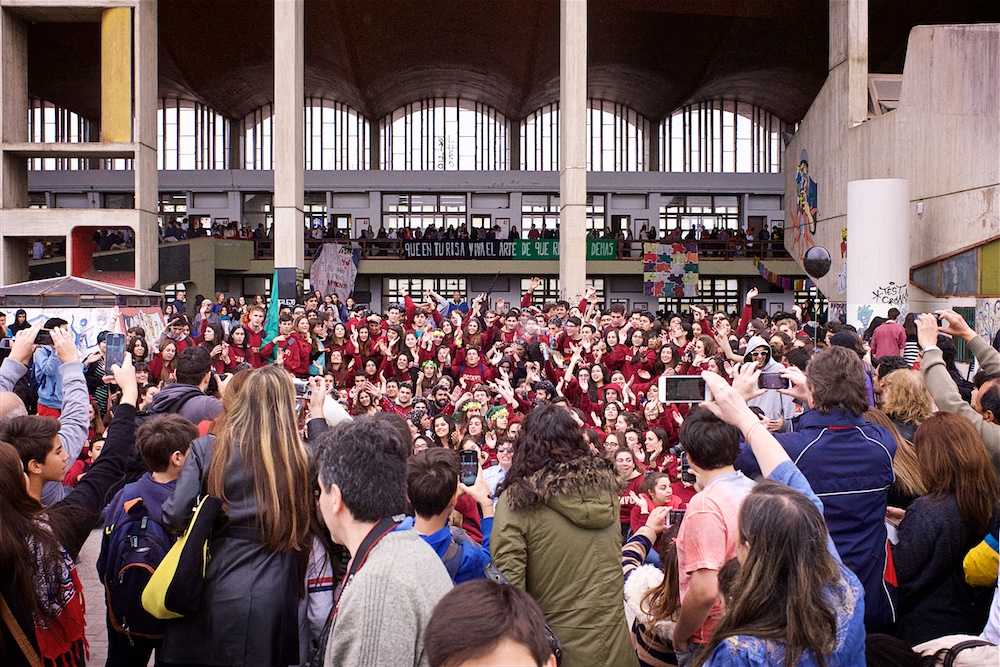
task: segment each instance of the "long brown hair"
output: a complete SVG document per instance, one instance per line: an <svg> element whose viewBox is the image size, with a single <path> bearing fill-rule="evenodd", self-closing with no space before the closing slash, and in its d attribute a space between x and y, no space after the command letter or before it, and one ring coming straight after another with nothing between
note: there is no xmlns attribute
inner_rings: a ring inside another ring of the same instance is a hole
<svg viewBox="0 0 1000 667"><path fill-rule="evenodd" d="M61 591L64 561L58 539L46 525L53 526L59 519L57 511L46 517L44 508L27 493L22 462L17 449L6 442L0 442L0 571L13 573L14 599L8 602L13 606L23 605L44 621L52 620L50 606L42 604L36 591L35 579L39 574L45 590L55 592ZM35 545L36 555L29 546L29 541Z"/></svg>
<svg viewBox="0 0 1000 667"><path fill-rule="evenodd" d="M922 478L920 465L918 461L913 443L903 438L889 417L883 411L871 407L863 416L870 423L880 425L887 429L892 435L896 443L896 452L893 458L893 468L895 476L893 487L896 491L911 497L918 497L926 494L927 490Z"/></svg>
<svg viewBox="0 0 1000 667"><path fill-rule="evenodd" d="M704 664L717 645L729 637L744 635L779 641L785 645L785 665L797 665L805 650L812 650L822 665L836 647L836 612L826 598L826 591L842 578L838 565L827 549L828 537L825 522L819 510L801 493L780 483L766 480L758 484L743 502L739 514L739 541L747 545L747 552L727 604L727 610L703 652L694 663L696 667Z"/></svg>
<svg viewBox="0 0 1000 667"><path fill-rule="evenodd" d="M1000 500L1000 488L988 455L976 428L965 418L954 413L941 411L932 415L918 428L914 437L914 444L922 476L932 500L941 500L950 496L955 496L966 529L979 537L986 532Z"/></svg>
<svg viewBox="0 0 1000 667"><path fill-rule="evenodd" d="M647 626L647 630L652 632L657 623L671 619L680 608L679 571L675 539L679 528L679 524L663 532L659 540L659 553L663 567L664 577L661 584L648 590L642 597L640 601L640 609L649 614L650 620ZM663 473L654 473L649 476L663 475Z"/></svg>
<svg viewBox="0 0 1000 667"><path fill-rule="evenodd" d="M233 450L238 449L243 467L252 470L258 520L262 528L266 548L271 551L286 551L299 548L305 544L313 509L310 492L307 453L298 436L293 383L288 372L277 366L269 365L249 373L245 383L222 415L207 476L208 492L226 501L225 492L227 469L233 457Z"/></svg>

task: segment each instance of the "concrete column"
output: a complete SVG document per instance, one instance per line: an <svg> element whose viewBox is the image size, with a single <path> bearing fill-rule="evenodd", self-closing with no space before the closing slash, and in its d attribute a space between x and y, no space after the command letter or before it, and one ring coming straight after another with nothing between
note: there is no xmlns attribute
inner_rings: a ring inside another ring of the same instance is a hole
<svg viewBox="0 0 1000 667"><path fill-rule="evenodd" d="M910 257L910 224L909 181L901 179L872 179L847 182L847 211L848 257L846 302L848 323L865 329L875 316L886 317L889 309L895 307L903 314L907 313Z"/></svg>
<svg viewBox="0 0 1000 667"><path fill-rule="evenodd" d="M370 134L369 153L370 170L381 170L381 151L382 145L381 140L380 123L380 119L369 119Z"/></svg>
<svg viewBox="0 0 1000 667"><path fill-rule="evenodd" d="M274 88L274 155L275 267L278 275L277 296L283 300L295 300L299 294L304 263L304 122L303 114L304 96L303 76L304 50L304 0L274 0L275 43Z"/></svg>
<svg viewBox="0 0 1000 667"><path fill-rule="evenodd" d="M584 296L586 279L586 206L587 184L586 158L587 50L587 0L560 0L560 266L560 288L563 297L574 304Z"/></svg>
<svg viewBox="0 0 1000 667"><path fill-rule="evenodd" d="M136 235L135 274L135 288L150 289L158 282L158 223L157 218L159 202L157 158L158 59L158 25L157 0L140 0L134 10L134 100L133 139L136 149L134 161L135 205L138 220L133 229Z"/></svg>
<svg viewBox="0 0 1000 667"><path fill-rule="evenodd" d="M521 129L521 121L509 120L508 136L509 144L509 157L508 170L513 171L520 171L521 151L520 133Z"/></svg>
<svg viewBox="0 0 1000 667"><path fill-rule="evenodd" d="M869 5L868 0L830 0L829 61L830 72L840 67L847 67L847 116L850 127L866 121L868 114L868 17Z"/></svg>
<svg viewBox="0 0 1000 667"><path fill-rule="evenodd" d="M228 128L228 136L229 150L228 169L233 170L244 170L245 128L243 118L229 121Z"/></svg>
<svg viewBox="0 0 1000 667"><path fill-rule="evenodd" d="M654 173L660 169L660 145L658 131L658 124L652 121L645 122L646 130L647 164L647 170Z"/></svg>

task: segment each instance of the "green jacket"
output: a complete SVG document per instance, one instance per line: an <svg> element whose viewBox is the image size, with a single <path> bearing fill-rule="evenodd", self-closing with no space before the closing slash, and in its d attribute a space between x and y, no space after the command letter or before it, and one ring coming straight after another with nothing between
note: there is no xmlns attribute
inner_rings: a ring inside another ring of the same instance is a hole
<svg viewBox="0 0 1000 667"><path fill-rule="evenodd" d="M1000 478L1000 425L985 421L980 414L962 399L958 388L952 379L944 363L940 349L930 349L925 351L921 364L921 371L927 388L939 410L957 413L969 420L978 431L996 472ZM983 370L991 376L1000 375L1000 354L983 338L977 336L968 343L968 348L974 355Z"/></svg>
<svg viewBox="0 0 1000 667"><path fill-rule="evenodd" d="M517 480L501 494L497 506L491 545L493 561L512 583L530 593L540 605L550 626L564 647L564 667L583 665L633 666L639 664L629 636L622 600L621 538L618 494L623 482L612 461L588 456L560 464L550 464L526 479Z"/></svg>

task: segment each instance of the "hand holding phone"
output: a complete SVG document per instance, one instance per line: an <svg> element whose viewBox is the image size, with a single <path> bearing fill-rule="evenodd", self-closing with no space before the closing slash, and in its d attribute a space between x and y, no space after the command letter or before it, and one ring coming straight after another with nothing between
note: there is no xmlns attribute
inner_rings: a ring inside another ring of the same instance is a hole
<svg viewBox="0 0 1000 667"><path fill-rule="evenodd" d="M125 334L119 333L112 333L107 335L105 342L106 344L106 353L105 366L106 372L110 373L113 366L121 366L124 360L125 352Z"/></svg>
<svg viewBox="0 0 1000 667"><path fill-rule="evenodd" d="M478 453L474 450L463 450L459 452L460 458L460 480L461 484L472 487L475 483L478 475L479 465Z"/></svg>

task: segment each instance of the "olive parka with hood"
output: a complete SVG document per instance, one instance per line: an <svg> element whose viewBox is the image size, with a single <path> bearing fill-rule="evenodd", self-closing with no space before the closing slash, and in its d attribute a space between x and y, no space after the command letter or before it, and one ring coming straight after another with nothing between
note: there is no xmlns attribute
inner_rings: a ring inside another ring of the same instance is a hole
<svg viewBox="0 0 1000 667"><path fill-rule="evenodd" d="M550 626L563 645L565 666L586 665L637 666L636 653L632 647L621 597L623 584L618 494L624 482L613 462L592 455L561 463L550 463L526 479L518 480L502 492L497 505L491 548L493 561L514 585L529 592L540 605Z"/></svg>

